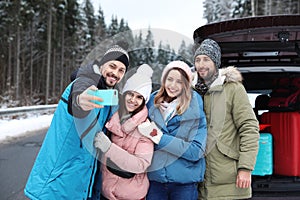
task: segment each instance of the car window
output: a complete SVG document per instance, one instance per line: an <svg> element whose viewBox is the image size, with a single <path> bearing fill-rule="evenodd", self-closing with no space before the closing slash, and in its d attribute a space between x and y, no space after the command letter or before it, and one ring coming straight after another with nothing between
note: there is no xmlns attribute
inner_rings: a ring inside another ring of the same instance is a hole
<svg viewBox="0 0 300 200"><path fill-rule="evenodd" d="M261 95L261 93L248 93L248 97L250 102L252 106L253 109L255 106L255 100L258 95Z"/></svg>

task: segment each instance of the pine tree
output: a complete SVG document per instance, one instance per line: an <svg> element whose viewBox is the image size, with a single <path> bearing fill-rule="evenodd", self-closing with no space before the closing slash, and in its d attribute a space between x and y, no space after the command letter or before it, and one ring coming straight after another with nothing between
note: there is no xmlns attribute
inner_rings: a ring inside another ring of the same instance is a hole
<svg viewBox="0 0 300 200"><path fill-rule="evenodd" d="M204 6L204 16L207 20L208 23L216 22L232 18L232 11L235 5L234 0L222 1L224 0L205 0L203 4Z"/></svg>
<svg viewBox="0 0 300 200"><path fill-rule="evenodd" d="M248 17L252 15L251 2L251 0L235 0L234 2L232 16L234 18L239 18Z"/></svg>
<svg viewBox="0 0 300 200"><path fill-rule="evenodd" d="M149 26L147 33L145 41L145 47L144 52L146 56L145 61L146 63L150 64L154 62L155 57L155 53L153 49L154 45L155 45L153 35Z"/></svg>
<svg viewBox="0 0 300 200"><path fill-rule="evenodd" d="M129 53L130 59L130 66L135 67L141 65L139 64L143 64L142 60L144 60L144 55L140 53L142 48L144 47L144 42L142 32L140 31L138 35L135 35L134 39L134 43Z"/></svg>
<svg viewBox="0 0 300 200"><path fill-rule="evenodd" d="M119 25L117 17L112 16L111 20L111 24L109 25L108 32L108 37L109 37L113 36L117 34L119 29Z"/></svg>
<svg viewBox="0 0 300 200"><path fill-rule="evenodd" d="M103 11L100 5L98 12L98 14L96 22L95 37L95 41L96 39L97 45L99 43L106 38L107 34L107 29L105 21L105 19Z"/></svg>
<svg viewBox="0 0 300 200"><path fill-rule="evenodd" d="M163 45L162 42L160 42L158 47L157 58L156 57L157 63L164 65L167 65L170 60L169 59L169 54L171 51L171 50L169 45ZM164 68L159 69L161 70Z"/></svg>
<svg viewBox="0 0 300 200"><path fill-rule="evenodd" d="M0 46L0 62L1 66L0 71L1 75L0 84L1 88L3 88L1 91L1 97L2 97L1 101L8 101L10 97L3 97L5 96L9 96L13 95L12 92L11 87L13 83L12 74L12 53L13 43L15 39L12 33L15 31L13 31L15 18L13 7L13 2L10 1L6 2L1 1L0 6L0 18L1 16L0 25L0 30L2 34L0 36L1 45Z"/></svg>
<svg viewBox="0 0 300 200"><path fill-rule="evenodd" d="M179 55L178 59L181 60L186 61L184 62L190 63L191 60L192 62L192 59L193 55L192 55L190 50L186 45L185 41L183 39L182 41L178 51L178 55Z"/></svg>
<svg viewBox="0 0 300 200"><path fill-rule="evenodd" d="M85 0L85 7L83 8L85 16L87 21L86 20L87 26L87 33L86 38L90 41L90 45L92 48L95 44L95 39L94 37L95 35L96 19L94 15L94 10L93 5L90 0Z"/></svg>
<svg viewBox="0 0 300 200"><path fill-rule="evenodd" d="M77 49L78 54L82 55L82 62L84 59L92 49L91 42L91 36L88 24L88 20L87 16L84 11L85 3L80 6L79 11L80 11L79 16L80 16L78 28L77 26L76 31L77 31L76 33L78 36L77 46L76 51Z"/></svg>
<svg viewBox="0 0 300 200"><path fill-rule="evenodd" d="M208 23L217 22L230 19L247 17L254 16L266 15L291 14L300 14L300 0L289 0L285 1L277 0L231 0L227 1L219 0L205 0L203 4L204 6L204 18L206 18Z"/></svg>

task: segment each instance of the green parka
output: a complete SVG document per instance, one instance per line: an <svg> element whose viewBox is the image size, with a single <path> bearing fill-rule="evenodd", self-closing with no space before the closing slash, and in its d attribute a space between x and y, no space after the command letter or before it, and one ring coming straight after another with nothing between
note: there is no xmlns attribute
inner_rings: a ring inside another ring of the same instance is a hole
<svg viewBox="0 0 300 200"><path fill-rule="evenodd" d="M212 84L210 88L204 96L204 108L206 115L208 131L208 135L206 153L206 169L204 182L199 184L199 199L237 199L250 198L252 194L251 188L241 189L236 187L236 180L238 169L250 170L252 171L254 167L258 150L259 132L258 122L256 118L244 87L242 84L242 77L239 71L233 67L224 68L219 70L219 76Z"/></svg>

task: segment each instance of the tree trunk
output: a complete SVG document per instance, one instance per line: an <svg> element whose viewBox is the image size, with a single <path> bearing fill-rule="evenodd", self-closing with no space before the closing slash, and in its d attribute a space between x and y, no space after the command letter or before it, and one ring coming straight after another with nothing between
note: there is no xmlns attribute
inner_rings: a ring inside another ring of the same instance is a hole
<svg viewBox="0 0 300 200"><path fill-rule="evenodd" d="M51 99L57 95L55 95L56 89L56 82L57 75L56 77L57 63L58 48L56 44L55 46L51 47L53 48L52 53L52 61L51 68L52 78L50 82L52 82L51 91ZM57 33L58 25L56 14L56 12L53 13L52 28L53 39L55 40L55 45L57 42L58 38L59 38Z"/></svg>
<svg viewBox="0 0 300 200"><path fill-rule="evenodd" d="M19 81L20 85L19 84L20 92L20 98L23 100L19 103L21 103L21 105L25 103L26 106L28 104L27 91L27 73L28 69L27 68L28 66L26 60L26 54L28 51L28 47L27 43L28 41L27 34L23 34L25 33L25 31L21 26L20 33L20 37L22 42L20 44L20 52L21 56L20 65L20 77Z"/></svg>
<svg viewBox="0 0 300 200"><path fill-rule="evenodd" d="M255 2L255 0L251 0L251 5L252 15L253 17L256 16Z"/></svg>
<svg viewBox="0 0 300 200"><path fill-rule="evenodd" d="M34 24L35 23L31 22L30 33L30 70L29 68L30 72L29 78L30 82L30 90L29 94L31 98L33 95L33 29L34 31L33 26Z"/></svg>
<svg viewBox="0 0 300 200"><path fill-rule="evenodd" d="M8 39L9 37L8 52L8 62L7 77L7 89L10 90L12 85L12 43L13 41L9 39L12 37L11 31L9 29L9 35Z"/></svg>
<svg viewBox="0 0 300 200"><path fill-rule="evenodd" d="M65 57L64 59L65 43L64 39L65 35L64 37L65 34L64 32L65 22L65 14L63 14L62 17L62 30L61 41L62 39L61 44L61 60L60 65L61 63L60 70L60 91L58 92L62 92L62 91L64 87L64 67L65 63L64 61Z"/></svg>
<svg viewBox="0 0 300 200"><path fill-rule="evenodd" d="M51 41L52 23L52 2L53 1L49 0L49 8L48 19L47 36L47 46L48 44L47 53L47 61L46 78L46 87L45 92L46 90L45 98L45 102L46 106L48 104L50 80L50 73L51 55Z"/></svg>
<svg viewBox="0 0 300 200"><path fill-rule="evenodd" d="M55 91L56 81L56 68L57 64L56 61L57 63L56 58L57 54L56 52L56 48L53 49L53 54L52 59L53 57L52 61L53 59L52 66L52 81L51 79L52 83L51 96L54 97L55 97L55 93L56 89Z"/></svg>
<svg viewBox="0 0 300 200"><path fill-rule="evenodd" d="M16 52L16 73L15 71L16 76L15 87L16 91L15 89L16 100L19 100L20 98L20 88L19 90L20 84L20 27L18 23L17 26L17 30L16 37L17 41L15 42L17 42L16 47L17 47Z"/></svg>

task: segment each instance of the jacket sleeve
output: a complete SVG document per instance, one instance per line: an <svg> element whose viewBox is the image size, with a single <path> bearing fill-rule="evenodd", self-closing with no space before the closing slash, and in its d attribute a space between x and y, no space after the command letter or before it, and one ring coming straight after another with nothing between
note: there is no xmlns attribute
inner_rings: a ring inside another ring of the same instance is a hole
<svg viewBox="0 0 300 200"><path fill-rule="evenodd" d="M136 147L135 152L136 153L132 154L123 149L117 145L113 143L105 155L106 156L112 160L117 166L126 171L134 173L145 173L147 168L150 166L152 159L154 146L152 141L149 139L145 137L141 137Z"/></svg>
<svg viewBox="0 0 300 200"><path fill-rule="evenodd" d="M160 142L157 147L159 148L181 158L191 161L197 161L205 156L204 155L206 145L207 133L206 124L206 120L205 115L203 109L203 105L201 97L198 94L193 96L198 100L191 102L190 106L190 110L185 111L191 114L195 114L196 118L180 123L177 134L163 134ZM185 134L188 137L184 137Z"/></svg>
<svg viewBox="0 0 300 200"><path fill-rule="evenodd" d="M239 158L238 169L246 169L253 170L256 160L258 150L259 132L259 128L258 123L246 92L242 84L238 83L235 88L232 99L232 116L238 132L240 139L239 154Z"/></svg>
<svg viewBox="0 0 300 200"><path fill-rule="evenodd" d="M81 118L86 117L89 113L91 111L83 111L77 104L76 100L77 96L87 89L89 87L93 85L97 86L98 83L100 79L100 74L95 73L93 70L93 66L94 65L90 64L89 65L82 67L80 67L78 71L76 80L74 82L72 89L71 94L68 101L68 110L70 114L76 117Z"/></svg>

